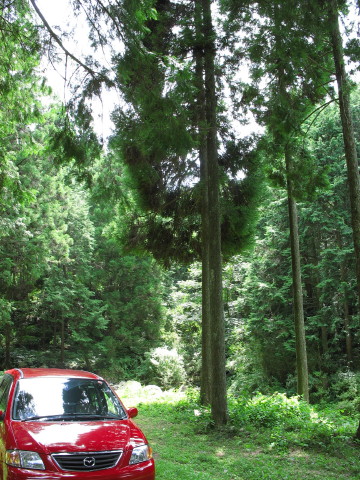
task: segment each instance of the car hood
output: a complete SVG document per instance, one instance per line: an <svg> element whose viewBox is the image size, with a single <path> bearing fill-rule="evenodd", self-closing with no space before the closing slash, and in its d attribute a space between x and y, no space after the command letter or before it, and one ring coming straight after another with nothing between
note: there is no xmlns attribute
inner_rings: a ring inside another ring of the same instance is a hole
<svg viewBox="0 0 360 480"><path fill-rule="evenodd" d="M14 422L12 426L14 438L16 439L16 448L24 450L42 451L47 454L58 452L82 452L86 451L90 452L123 449L130 445L135 445L144 442L144 438L138 428L129 420L124 421L80 422L59 422L53 423L37 422Z"/></svg>

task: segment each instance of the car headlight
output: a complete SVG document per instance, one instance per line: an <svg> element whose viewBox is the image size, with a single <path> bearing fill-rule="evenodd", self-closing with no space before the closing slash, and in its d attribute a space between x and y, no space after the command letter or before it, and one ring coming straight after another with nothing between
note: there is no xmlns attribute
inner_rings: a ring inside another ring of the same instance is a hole
<svg viewBox="0 0 360 480"><path fill-rule="evenodd" d="M133 448L132 453L129 464L131 465L141 463L147 461L152 458L152 450L150 446L148 445L142 445Z"/></svg>
<svg viewBox="0 0 360 480"><path fill-rule="evenodd" d="M30 469L44 470L45 468L44 464L40 456L37 452L17 450L8 450L6 453L5 460L8 465L21 468Z"/></svg>

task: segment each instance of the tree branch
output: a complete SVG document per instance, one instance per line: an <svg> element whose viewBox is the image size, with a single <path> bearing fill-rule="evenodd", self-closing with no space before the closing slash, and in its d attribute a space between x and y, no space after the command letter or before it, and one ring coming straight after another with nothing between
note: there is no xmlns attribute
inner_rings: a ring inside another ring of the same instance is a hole
<svg viewBox="0 0 360 480"><path fill-rule="evenodd" d="M314 115L315 115L315 117L311 122L308 128L306 133L308 133L308 132L318 117L322 112L325 108L326 108L332 103L337 101L337 99L333 98L335 99L331 99L327 102L321 105L311 112L302 122L303 125L308 119Z"/></svg>
<svg viewBox="0 0 360 480"><path fill-rule="evenodd" d="M85 64L79 59L72 54L63 44L59 37L54 31L49 24L40 10L36 4L35 0L30 0L31 3L37 14L48 31L50 35L56 42L65 53L68 56L75 62L79 65L93 77L97 77L98 73Z"/></svg>

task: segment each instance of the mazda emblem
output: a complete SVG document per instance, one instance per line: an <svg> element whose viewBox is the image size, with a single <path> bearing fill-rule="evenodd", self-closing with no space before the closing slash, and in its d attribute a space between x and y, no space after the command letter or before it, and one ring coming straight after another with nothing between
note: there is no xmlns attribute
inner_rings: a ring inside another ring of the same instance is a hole
<svg viewBox="0 0 360 480"><path fill-rule="evenodd" d="M96 462L94 457L86 457L83 461L84 466L88 468L94 467Z"/></svg>

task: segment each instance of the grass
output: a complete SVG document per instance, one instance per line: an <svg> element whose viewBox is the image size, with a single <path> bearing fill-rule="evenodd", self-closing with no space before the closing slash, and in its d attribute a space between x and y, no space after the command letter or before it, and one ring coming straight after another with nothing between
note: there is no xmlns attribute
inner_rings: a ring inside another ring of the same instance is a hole
<svg viewBox="0 0 360 480"><path fill-rule="evenodd" d="M156 480L325 480L360 480L360 469L359 446L353 442L352 435L356 429L357 419L342 416L335 408L329 409L325 413L317 412L311 407L295 399L287 399L284 395L260 396L241 401L232 399L229 403L231 418L230 425L221 431L214 430L211 426L209 412L198 405L195 398L186 398L184 394L158 392L150 394L137 391L135 395L121 395L127 406L138 405L139 413L136 422L144 431L153 448L156 465Z"/></svg>

